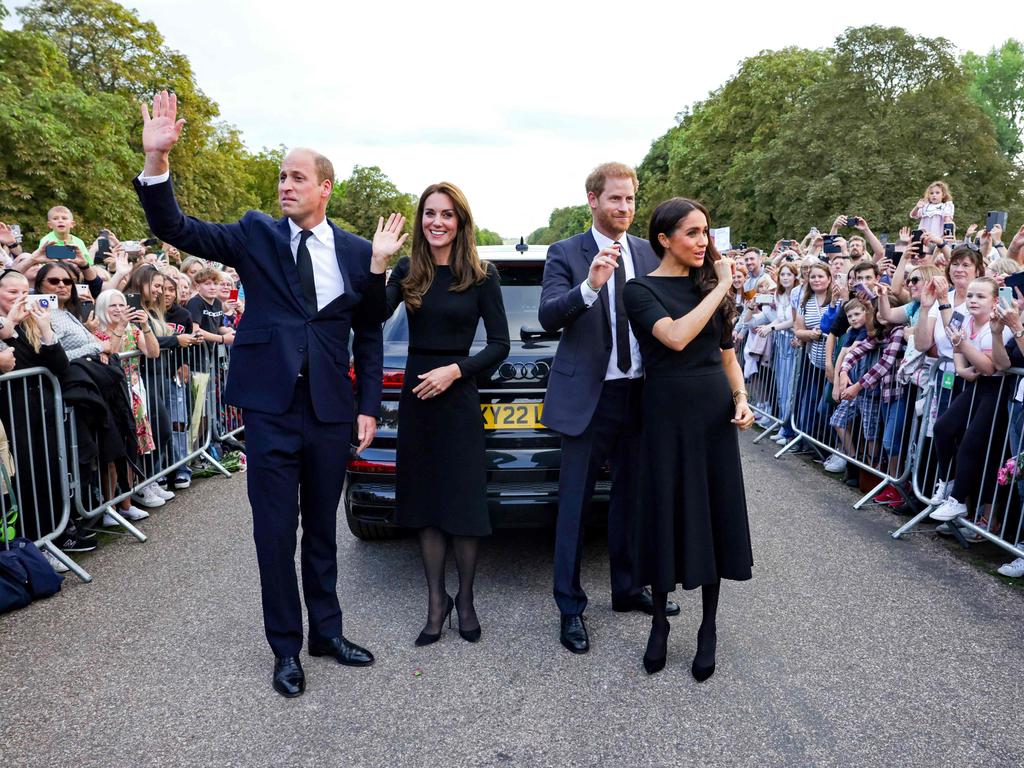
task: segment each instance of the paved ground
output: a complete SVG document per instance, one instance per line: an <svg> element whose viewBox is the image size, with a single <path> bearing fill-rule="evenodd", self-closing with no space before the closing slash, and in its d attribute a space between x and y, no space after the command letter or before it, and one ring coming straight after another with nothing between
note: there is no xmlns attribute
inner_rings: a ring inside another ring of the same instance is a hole
<svg viewBox="0 0 1024 768"><path fill-rule="evenodd" d="M287 702L269 688L271 661L262 633L243 477L203 481L145 524L150 542L116 541L83 560L96 579L90 586L69 579L63 594L0 620L0 766L436 766L441 765L1004 766L1024 764L1020 701L1024 701L1023 594L923 535L898 543L886 537L896 518L876 509L852 511L853 493L796 458L773 461L768 447L743 443L754 541L755 579L723 586L717 674L705 684L695 684L688 672L699 621L699 593L678 593L684 614L673 621L668 668L650 679L640 669L648 619L610 611L605 550L598 537L588 548L584 577L593 597L588 617L593 651L575 658L557 644L557 616L549 591L551 537L541 534L498 534L487 544L477 593L485 639L471 646L452 631L430 648L413 647L426 607L415 543L361 544L341 524L341 584L347 636L374 649L379 662L370 670L349 670L325 659L305 659L307 695Z"/></svg>

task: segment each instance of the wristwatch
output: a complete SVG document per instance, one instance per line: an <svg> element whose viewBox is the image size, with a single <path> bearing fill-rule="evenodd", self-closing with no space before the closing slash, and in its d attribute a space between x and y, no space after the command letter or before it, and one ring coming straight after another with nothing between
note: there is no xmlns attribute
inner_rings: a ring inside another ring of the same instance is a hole
<svg viewBox="0 0 1024 768"><path fill-rule="evenodd" d="M952 308L950 304L948 303L944 303L946 304L940 304L938 305L938 309L939 311L943 311L948 310Z"/></svg>
<svg viewBox="0 0 1024 768"><path fill-rule="evenodd" d="M1018 331L1013 333L1014 338L1019 339L1024 338L1024 328L1022 328L1022 329Z"/></svg>

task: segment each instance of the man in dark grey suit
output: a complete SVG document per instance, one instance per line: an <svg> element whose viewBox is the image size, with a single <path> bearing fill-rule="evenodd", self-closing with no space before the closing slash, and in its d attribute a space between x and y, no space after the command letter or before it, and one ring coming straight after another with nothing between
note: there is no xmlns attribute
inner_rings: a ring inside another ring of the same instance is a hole
<svg viewBox="0 0 1024 768"><path fill-rule="evenodd" d="M588 601L580 582L583 519L591 501L597 474L604 463L611 459L612 485L608 519L608 536L613 610L653 612L650 591L633 584L629 532L640 430L640 399L643 375L638 344L629 327L622 299L622 287L628 279L651 272L660 264L647 241L626 234L634 216L637 179L634 169L619 163L607 163L597 167L587 179L586 190L593 217L592 229L548 247L538 319L546 330L563 332L551 369L543 413L544 424L562 435L559 502L554 567L554 596L561 613L560 642L574 654L589 651L589 640L582 614ZM678 604L668 603L667 614L679 614Z"/></svg>

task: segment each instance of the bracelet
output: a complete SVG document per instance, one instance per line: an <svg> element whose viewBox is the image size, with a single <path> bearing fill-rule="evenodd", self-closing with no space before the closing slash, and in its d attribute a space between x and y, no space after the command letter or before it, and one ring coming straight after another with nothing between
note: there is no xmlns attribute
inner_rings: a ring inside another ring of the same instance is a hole
<svg viewBox="0 0 1024 768"><path fill-rule="evenodd" d="M584 281L584 282L588 288L596 293L600 292L601 288L596 288L591 284L589 280L589 275Z"/></svg>
<svg viewBox="0 0 1024 768"><path fill-rule="evenodd" d="M740 388L732 393L732 397L735 402L741 394L745 398L749 395L745 389Z"/></svg>
<svg viewBox="0 0 1024 768"><path fill-rule="evenodd" d="M938 306L938 310L941 311L949 310L952 308L950 304L946 303L947 304L939 304Z"/></svg>

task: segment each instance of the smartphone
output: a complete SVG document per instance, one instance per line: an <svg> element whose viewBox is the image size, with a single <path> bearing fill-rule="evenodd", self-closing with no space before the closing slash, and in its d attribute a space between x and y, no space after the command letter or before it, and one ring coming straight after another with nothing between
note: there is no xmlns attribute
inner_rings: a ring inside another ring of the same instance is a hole
<svg viewBox="0 0 1024 768"><path fill-rule="evenodd" d="M896 259L896 245L893 243L886 243L884 247L884 258L886 258L895 261Z"/></svg>
<svg viewBox="0 0 1024 768"><path fill-rule="evenodd" d="M877 298L877 294L865 283L861 283L855 286L855 291L866 296L869 300L873 300Z"/></svg>
<svg viewBox="0 0 1024 768"><path fill-rule="evenodd" d="M819 229L818 231L817 227L812 226L809 231L809 233L815 236L819 235Z"/></svg>
<svg viewBox="0 0 1024 768"><path fill-rule="evenodd" d="M70 246L64 245L51 244L46 246L46 256L48 259L63 260L73 260L78 257L78 253L76 249Z"/></svg>
<svg viewBox="0 0 1024 768"><path fill-rule="evenodd" d="M81 316L80 318L83 323L88 322L93 314L95 309L95 305L93 301L89 300L81 301L80 307L81 309Z"/></svg>
<svg viewBox="0 0 1024 768"><path fill-rule="evenodd" d="M93 298L89 289L88 285L84 284L76 284L76 289L78 297L83 300L90 300Z"/></svg>
<svg viewBox="0 0 1024 768"><path fill-rule="evenodd" d="M952 222L948 222L943 224L943 229L944 235L953 235L955 226Z"/></svg>
<svg viewBox="0 0 1024 768"><path fill-rule="evenodd" d="M16 224L11 224L10 227L11 232L15 239L16 243L22 243L22 234L21 230L20 225Z"/></svg>
<svg viewBox="0 0 1024 768"><path fill-rule="evenodd" d="M954 311L949 322L949 327L952 331L957 332L961 329L964 319L964 315L958 311Z"/></svg>
<svg viewBox="0 0 1024 768"><path fill-rule="evenodd" d="M103 259L111 254L111 246L109 238L109 230L105 229L101 229L97 241L97 258Z"/></svg>
<svg viewBox="0 0 1024 768"><path fill-rule="evenodd" d="M237 302L238 300L239 293L238 289L232 289L229 293L229 301Z"/></svg>
<svg viewBox="0 0 1024 768"><path fill-rule="evenodd" d="M743 250L747 248L747 243L745 242L740 242L738 245L739 250Z"/></svg>
<svg viewBox="0 0 1024 768"><path fill-rule="evenodd" d="M838 285L847 285L847 275L842 273L833 276L834 282Z"/></svg>
<svg viewBox="0 0 1024 768"><path fill-rule="evenodd" d="M848 227L854 227L859 224L860 220L859 217L855 216L848 215L846 218Z"/></svg>
<svg viewBox="0 0 1024 768"><path fill-rule="evenodd" d="M832 241L826 241L823 246L823 250L825 254L837 254L842 253L842 247Z"/></svg>
<svg viewBox="0 0 1024 768"><path fill-rule="evenodd" d="M999 290L999 298L1000 302L1005 300L1008 304L1012 304L1014 300L1014 292L1013 287L1001 287Z"/></svg>
<svg viewBox="0 0 1024 768"><path fill-rule="evenodd" d="M1004 280L1004 285L1008 288L1012 289L1019 288L1024 292L1024 271L1007 275Z"/></svg>
<svg viewBox="0 0 1024 768"><path fill-rule="evenodd" d="M888 244L889 240L888 234L883 232L878 235L879 242L884 245Z"/></svg>
<svg viewBox="0 0 1024 768"><path fill-rule="evenodd" d="M126 293L125 298L126 302L130 310L138 310L142 309L142 299L141 294L135 293Z"/></svg>
<svg viewBox="0 0 1024 768"><path fill-rule="evenodd" d="M141 243L137 241L123 241L122 244L124 251L128 254L137 254L141 253L142 249Z"/></svg>
<svg viewBox="0 0 1024 768"><path fill-rule="evenodd" d="M923 230L919 229L914 229L911 234L911 242L921 242L924 232Z"/></svg>
<svg viewBox="0 0 1024 768"><path fill-rule="evenodd" d="M28 299L29 303L33 303L46 310L50 310L58 306L58 300L56 294L29 294Z"/></svg>
<svg viewBox="0 0 1024 768"><path fill-rule="evenodd" d="M1008 214L1006 211L988 211L986 219L986 230L991 233L996 225L1000 226L1005 233L1006 229Z"/></svg>
<svg viewBox="0 0 1024 768"><path fill-rule="evenodd" d="M755 304L762 305L770 305L774 300L774 296L769 293L757 293L754 298Z"/></svg>

